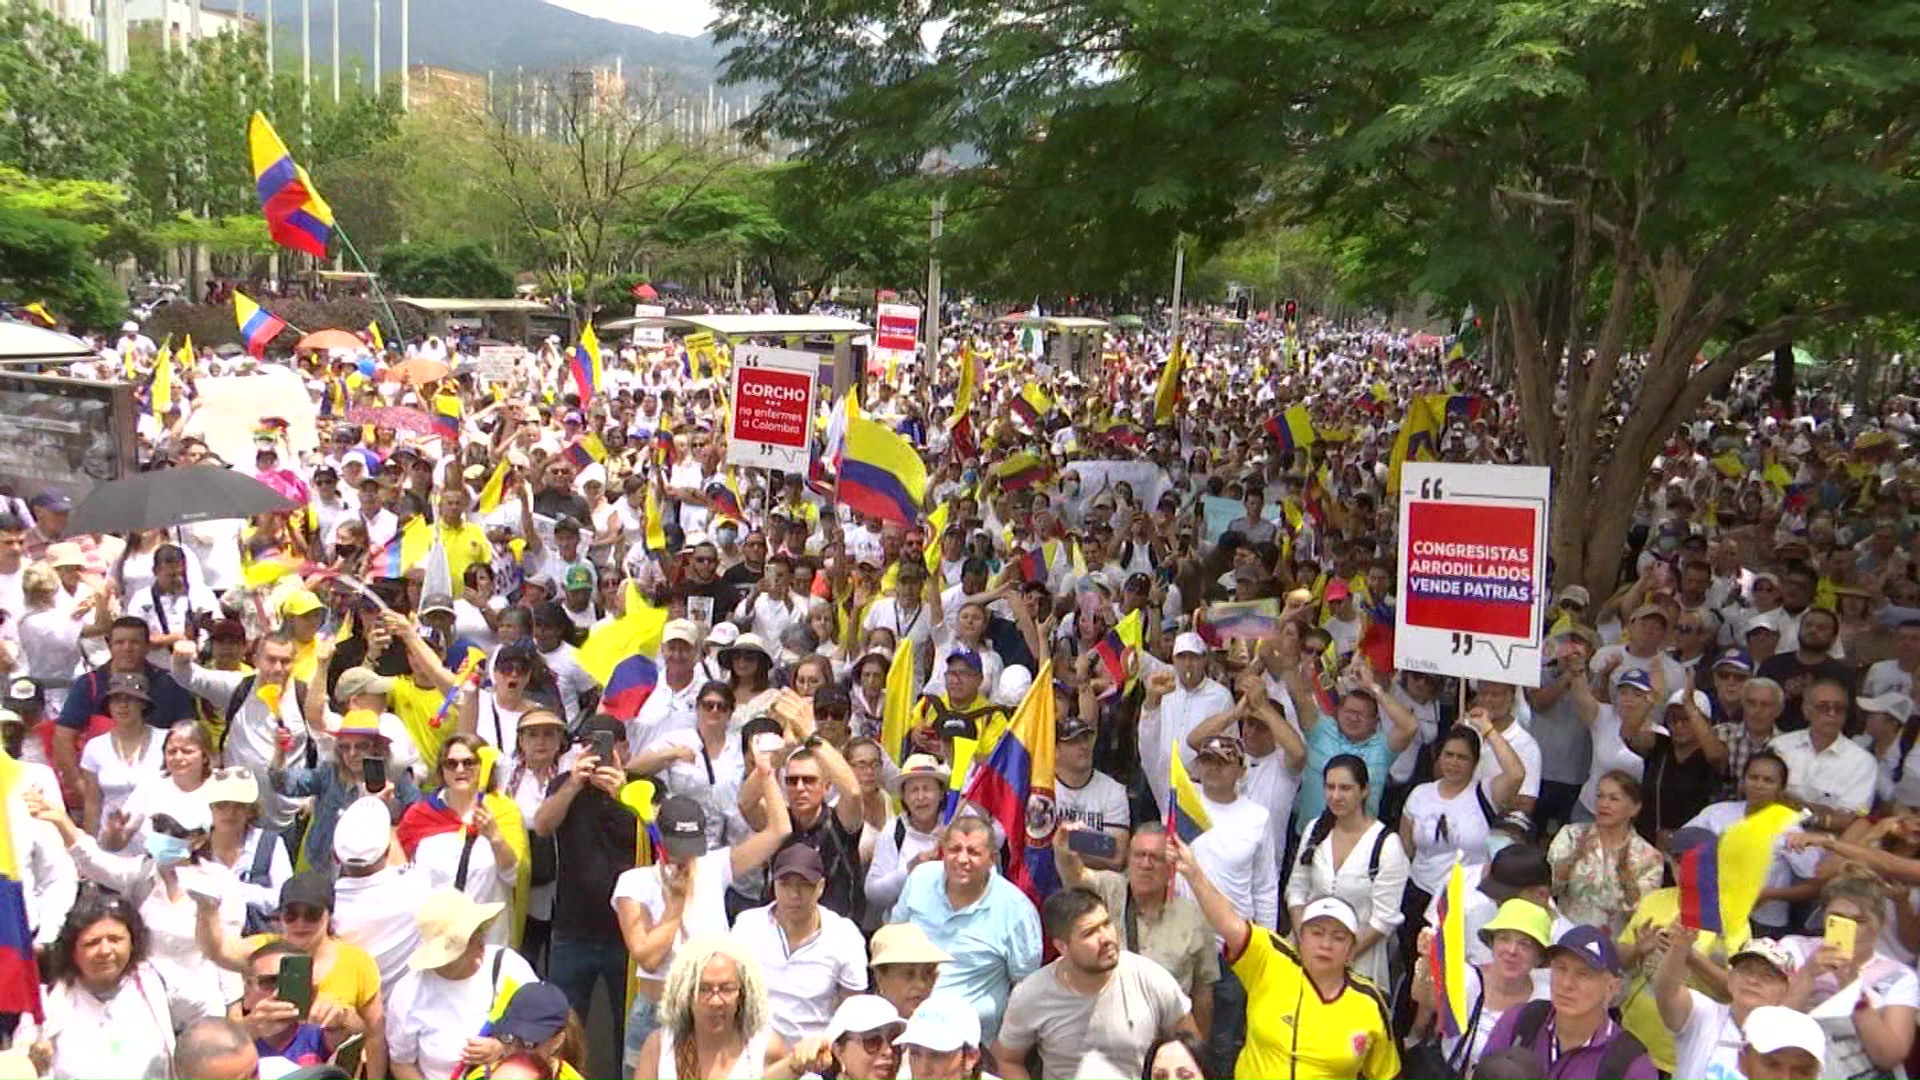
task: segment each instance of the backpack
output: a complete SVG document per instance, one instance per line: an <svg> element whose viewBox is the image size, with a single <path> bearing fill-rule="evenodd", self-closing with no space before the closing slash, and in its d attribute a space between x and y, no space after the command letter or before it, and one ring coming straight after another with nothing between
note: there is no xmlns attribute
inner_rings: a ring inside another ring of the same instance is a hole
<svg viewBox="0 0 1920 1080"><path fill-rule="evenodd" d="M1644 1045L1633 1035L1622 1027L1604 1049L1595 1075L1604 1077L1623 1076L1634 1060L1646 1053ZM1550 1001L1534 1000L1523 1004L1513 1034L1515 1045L1532 1049L1543 1028L1552 1006Z"/></svg>

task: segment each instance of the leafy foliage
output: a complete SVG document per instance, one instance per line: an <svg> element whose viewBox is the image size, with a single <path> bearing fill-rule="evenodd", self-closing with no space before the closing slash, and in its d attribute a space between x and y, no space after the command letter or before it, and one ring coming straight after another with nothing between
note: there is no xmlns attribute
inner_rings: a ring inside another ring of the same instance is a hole
<svg viewBox="0 0 1920 1080"><path fill-rule="evenodd" d="M96 235L85 225L52 217L39 210L0 200L0 287L21 303L44 301L49 308L78 327L103 326L123 316L125 303L110 278L93 263L89 249Z"/></svg>
<svg viewBox="0 0 1920 1080"><path fill-rule="evenodd" d="M379 259L378 271L387 289L395 294L428 297L490 298L509 298L513 296L513 276L486 249L476 244L437 245L421 243L397 245L386 250Z"/></svg>

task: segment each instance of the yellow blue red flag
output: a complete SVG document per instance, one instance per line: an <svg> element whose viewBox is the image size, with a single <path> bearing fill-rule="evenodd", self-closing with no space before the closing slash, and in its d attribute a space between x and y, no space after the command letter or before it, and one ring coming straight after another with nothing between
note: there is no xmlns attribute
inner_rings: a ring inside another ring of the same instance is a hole
<svg viewBox="0 0 1920 1080"><path fill-rule="evenodd" d="M320 258L325 257L334 223L333 214L304 169L297 165L264 114L256 111L252 116L249 129L249 148L256 189L268 226L270 237L281 246Z"/></svg>

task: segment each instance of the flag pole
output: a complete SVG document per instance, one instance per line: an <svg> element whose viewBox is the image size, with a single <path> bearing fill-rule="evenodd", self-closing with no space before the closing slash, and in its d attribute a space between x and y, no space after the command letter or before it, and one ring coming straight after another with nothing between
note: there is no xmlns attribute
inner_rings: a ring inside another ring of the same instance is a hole
<svg viewBox="0 0 1920 1080"><path fill-rule="evenodd" d="M333 228L362 272L366 274L376 300L388 319L394 331L396 342L404 343L404 334L400 325L380 284L378 277L370 268L353 243L345 229L336 218Z"/></svg>

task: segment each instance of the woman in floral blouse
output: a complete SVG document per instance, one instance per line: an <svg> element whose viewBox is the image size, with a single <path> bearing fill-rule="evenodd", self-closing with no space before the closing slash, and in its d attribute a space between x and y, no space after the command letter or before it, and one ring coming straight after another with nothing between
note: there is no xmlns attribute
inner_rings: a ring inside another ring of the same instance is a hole
<svg viewBox="0 0 1920 1080"><path fill-rule="evenodd" d="M1661 886L1664 865L1658 850L1635 832L1632 825L1642 805L1641 784L1627 773L1612 770L1601 777L1595 789L1595 821L1563 827L1548 850L1554 876L1554 895L1559 911L1572 922L1604 927L1617 937L1642 896Z"/></svg>

